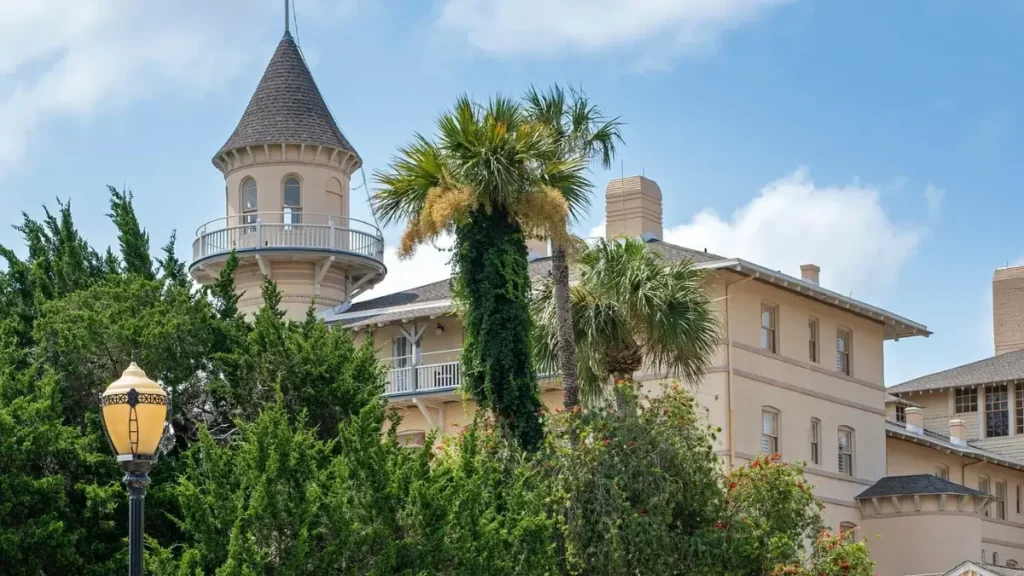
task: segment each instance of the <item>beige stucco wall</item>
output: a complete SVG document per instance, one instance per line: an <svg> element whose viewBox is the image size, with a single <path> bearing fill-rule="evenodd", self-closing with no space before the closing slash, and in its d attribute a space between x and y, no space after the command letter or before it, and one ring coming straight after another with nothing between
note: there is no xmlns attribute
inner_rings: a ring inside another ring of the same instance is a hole
<svg viewBox="0 0 1024 576"><path fill-rule="evenodd" d="M953 511L943 512L913 513L877 518L866 518L862 520L859 529L860 535L866 538L872 559L876 564L876 572L881 576L898 576L924 574L941 574L967 559L980 559L981 548L982 520L972 512L957 512L954 506Z"/></svg>

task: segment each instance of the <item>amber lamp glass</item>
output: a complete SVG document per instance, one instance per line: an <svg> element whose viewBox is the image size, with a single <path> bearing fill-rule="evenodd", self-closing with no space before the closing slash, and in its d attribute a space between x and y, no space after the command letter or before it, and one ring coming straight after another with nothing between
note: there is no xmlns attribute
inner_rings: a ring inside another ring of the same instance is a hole
<svg viewBox="0 0 1024 576"><path fill-rule="evenodd" d="M132 362L119 379L111 384L101 396L100 401L104 424L111 446L119 462L129 462L134 460L155 461L164 430L168 404L168 394L157 384L148 378L142 369Z"/></svg>

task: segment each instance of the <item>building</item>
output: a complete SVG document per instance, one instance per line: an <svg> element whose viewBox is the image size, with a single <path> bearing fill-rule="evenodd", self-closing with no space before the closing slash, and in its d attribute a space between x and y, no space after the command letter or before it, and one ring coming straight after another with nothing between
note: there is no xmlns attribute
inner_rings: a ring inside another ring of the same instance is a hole
<svg viewBox="0 0 1024 576"><path fill-rule="evenodd" d="M856 529L869 540L880 574L1023 575L1015 566L1024 561L1024 515L1020 496L1024 479L1024 330L1024 268L999 269L994 284L996 357L885 388L883 342L930 335L925 325L830 290L819 283L820 268L810 263L791 275L749 261L670 244L663 240L660 187L653 180L634 175L611 181L604 192L607 234L641 236L668 261L687 259L708 272L707 289L712 293L724 330L716 356L696 395L720 429L717 450L727 471L765 452L780 452L787 461L802 462L832 528ZM372 330L389 370L386 397L406 415L400 433L408 444L421 444L430 430L453 431L471 422L473 407L460 394L462 325L453 310L447 280L356 302L352 300L384 279L383 236L375 226L350 219L350 178L362 160L335 122L291 35L286 31L236 129L212 160L225 177L225 215L198 228L190 272L199 284L214 281L233 250L240 259L236 279L243 313L257 310L263 276L273 278L284 294L283 307L290 318L302 317L312 302L323 319L353 331L359 340ZM530 273L537 278L551 271L545 243L529 244ZM542 398L550 409L562 405L558 380L548 378L540 383ZM638 380L653 391L658 390L662 374L638 374Z"/></svg>

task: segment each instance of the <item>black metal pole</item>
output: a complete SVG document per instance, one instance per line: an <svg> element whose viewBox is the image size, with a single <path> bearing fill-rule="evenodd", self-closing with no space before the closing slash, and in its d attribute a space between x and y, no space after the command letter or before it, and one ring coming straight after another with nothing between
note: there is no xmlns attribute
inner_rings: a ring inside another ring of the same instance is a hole
<svg viewBox="0 0 1024 576"><path fill-rule="evenodd" d="M144 572L143 557L144 511L144 501L147 487L150 481L148 474L144 472L129 472L123 479L128 488L129 496L129 576L143 576Z"/></svg>

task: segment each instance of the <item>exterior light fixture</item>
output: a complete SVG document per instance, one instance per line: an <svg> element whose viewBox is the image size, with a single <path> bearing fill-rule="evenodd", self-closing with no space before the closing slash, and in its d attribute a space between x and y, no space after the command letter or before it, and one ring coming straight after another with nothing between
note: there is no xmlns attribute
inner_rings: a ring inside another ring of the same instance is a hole
<svg viewBox="0 0 1024 576"><path fill-rule="evenodd" d="M143 576L143 537L144 499L150 479L148 473L157 459L168 411L168 396L165 390L148 378L144 371L133 361L119 379L112 383L100 397L104 428L112 450L118 462L127 473L123 480L129 491L129 576Z"/></svg>
<svg viewBox="0 0 1024 576"><path fill-rule="evenodd" d="M434 330L434 334L438 336L442 335L445 331L444 326L440 323L438 323Z"/></svg>

